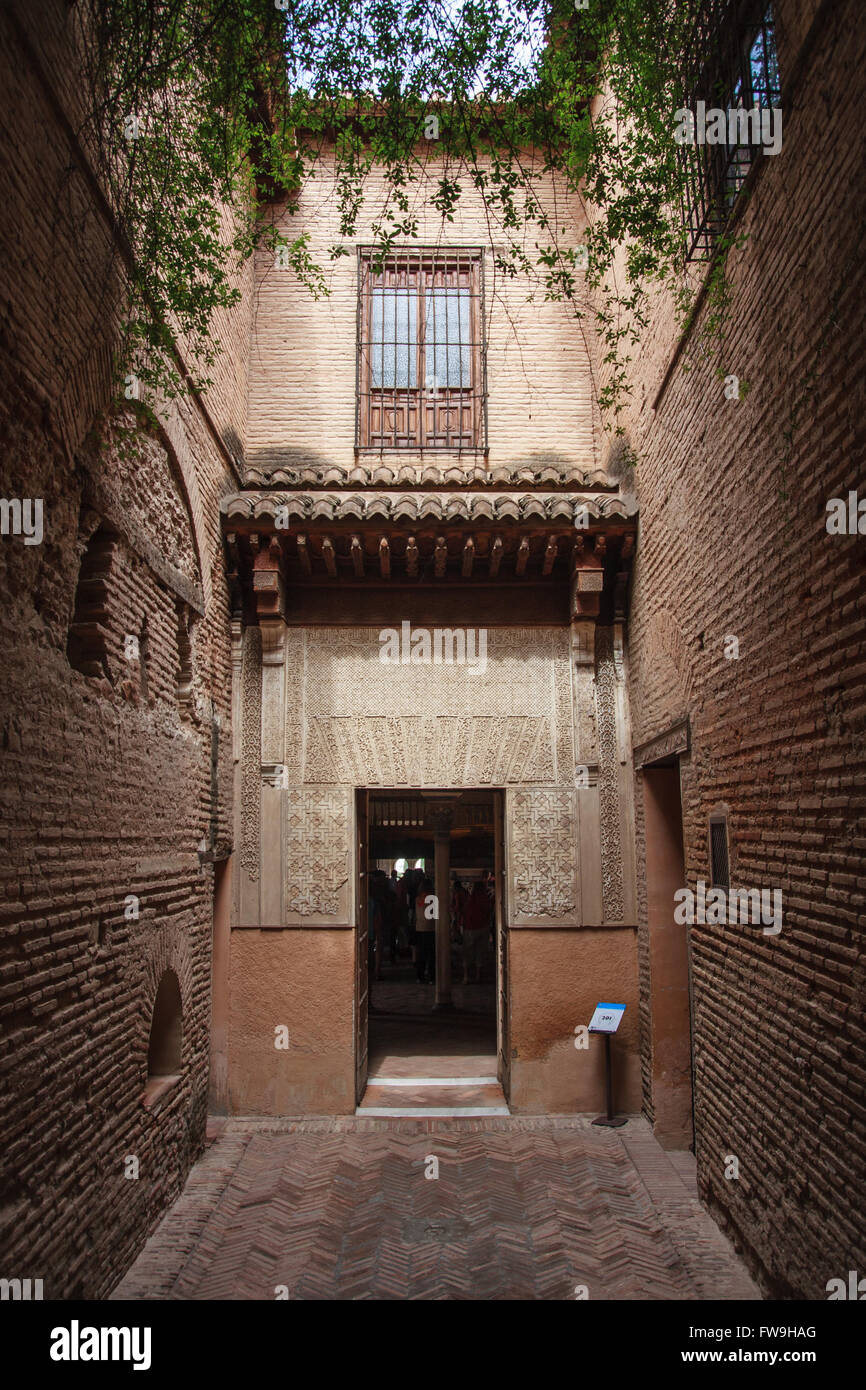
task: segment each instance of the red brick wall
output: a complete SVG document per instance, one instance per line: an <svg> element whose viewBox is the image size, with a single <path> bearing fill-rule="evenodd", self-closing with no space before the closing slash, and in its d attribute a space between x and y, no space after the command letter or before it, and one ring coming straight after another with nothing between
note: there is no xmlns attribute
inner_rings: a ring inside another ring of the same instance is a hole
<svg viewBox="0 0 866 1390"><path fill-rule="evenodd" d="M749 241L729 259L734 294L723 346L703 357L691 339L657 398L677 340L670 317L660 303L637 370L628 438L639 454L640 532L630 614L631 708L637 745L688 713L692 722L692 752L681 764L687 883L708 877L708 814L721 803L729 807L732 883L783 890L783 927L775 938L752 926L693 926L695 1109L700 1192L736 1239L768 1289L778 1295L824 1299L827 1280L866 1267L862 1214L866 1126L863 1004L864 846L866 842L866 555L863 537L827 535L825 502L856 488L866 497L864 347L866 34L859 0L812 6L776 0L783 85L801 70L784 101L783 151L759 171L742 223ZM740 401L725 401L717 367L749 384ZM725 1179L725 1155L739 1158L739 1180ZM739 659L725 659L724 638L739 638ZM644 854L637 788L639 856Z"/></svg>
<svg viewBox="0 0 866 1390"><path fill-rule="evenodd" d="M105 226L61 118L74 101L69 6L47 2L2 9L0 37L4 98L0 112L0 238L6 258L0 325L0 495L44 499L44 541L31 547L11 535L0 542L0 797L0 1089L6 1177L0 1202L2 1275L42 1278L46 1298L105 1295L124 1271L168 1202L177 1194L203 1141L207 1097L213 868L199 862L198 845L225 852L230 843L230 676L227 591L218 522L218 497L234 486L226 456L241 447L246 405L246 318L225 322L228 348L213 395L211 421L192 400L175 406L162 431L137 430L121 445L106 441L101 418L109 403L110 303L116 271ZM100 516L117 532L104 624L108 678L84 675L67 660L67 643L82 555ZM182 1080L159 1106L142 1106L152 1005L161 975L170 967L179 977L183 1009ZM185 705L178 700L178 609L192 621L192 689ZM139 635L146 617L148 640L146 693L139 662L126 658L124 638ZM212 715L221 719L216 778L212 774ZM141 902L137 921L124 916L130 894ZM139 1179L125 1177L127 1156L139 1158Z"/></svg>

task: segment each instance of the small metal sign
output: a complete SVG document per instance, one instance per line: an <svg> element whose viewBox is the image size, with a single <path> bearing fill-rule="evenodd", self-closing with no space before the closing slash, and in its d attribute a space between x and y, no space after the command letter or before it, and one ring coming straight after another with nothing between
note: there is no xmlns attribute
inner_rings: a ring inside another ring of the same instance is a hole
<svg viewBox="0 0 866 1390"><path fill-rule="evenodd" d="M589 1031L601 1033L604 1037L606 1113L592 1121L593 1125L612 1127L621 1127L627 1122L625 1117L615 1117L613 1102L611 1054L611 1035L616 1032L626 1008L626 1004L602 1002L597 1004L589 1026Z"/></svg>
<svg viewBox="0 0 866 1390"><path fill-rule="evenodd" d="M626 1004L600 1002L596 1006L593 1016L588 1026L590 1032L616 1033L626 1007Z"/></svg>

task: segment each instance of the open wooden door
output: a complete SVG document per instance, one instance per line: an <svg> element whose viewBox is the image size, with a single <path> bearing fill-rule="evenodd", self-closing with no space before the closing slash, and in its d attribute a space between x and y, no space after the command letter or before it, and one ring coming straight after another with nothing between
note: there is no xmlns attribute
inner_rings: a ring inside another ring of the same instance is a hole
<svg viewBox="0 0 866 1390"><path fill-rule="evenodd" d="M511 1059L508 960L508 944L505 841L504 828L505 799L503 791L495 791L494 796L495 901L497 984L497 1075L508 1103L510 1099L510 1065Z"/></svg>
<svg viewBox="0 0 866 1390"><path fill-rule="evenodd" d="M369 965L368 884L368 792L359 789L356 793L356 897L356 949L355 1012L355 1084L356 1104L360 1103L367 1085L368 1063Z"/></svg>

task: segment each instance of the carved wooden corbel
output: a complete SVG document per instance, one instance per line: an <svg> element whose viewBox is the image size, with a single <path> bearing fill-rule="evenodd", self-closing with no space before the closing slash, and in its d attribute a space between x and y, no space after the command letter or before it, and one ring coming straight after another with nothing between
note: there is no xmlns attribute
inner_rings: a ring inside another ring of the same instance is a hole
<svg viewBox="0 0 866 1390"><path fill-rule="evenodd" d="M286 621L285 587L282 574L282 550L279 538L275 536L268 539L253 534L250 539L253 556L253 595L258 622L263 631L263 647L269 642L272 650L275 639L266 637L264 630L266 626L276 624L281 627Z"/></svg>
<svg viewBox="0 0 866 1390"><path fill-rule="evenodd" d="M604 572L596 541L596 549L591 551L584 547L582 551L576 550L571 582L570 607L570 616L572 621L586 617L598 617L600 609L600 596L604 586Z"/></svg>

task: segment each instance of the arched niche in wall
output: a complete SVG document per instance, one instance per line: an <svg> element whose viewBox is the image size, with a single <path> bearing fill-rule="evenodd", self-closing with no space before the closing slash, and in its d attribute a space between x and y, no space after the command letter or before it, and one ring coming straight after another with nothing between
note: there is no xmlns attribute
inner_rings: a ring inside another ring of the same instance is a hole
<svg viewBox="0 0 866 1390"><path fill-rule="evenodd" d="M109 591L112 563L118 540L117 532L106 522L101 522L91 536L81 561L75 595L73 614L67 637L67 655L71 666L88 676L110 678L107 662L108 654L108 623Z"/></svg>
<svg viewBox="0 0 866 1390"><path fill-rule="evenodd" d="M153 1005L147 1057L147 1080L143 1100L146 1105L150 1105L174 1086L179 1079L182 1069L182 1049L183 1027L182 1002L179 980L174 971L170 969L164 972L159 982Z"/></svg>

